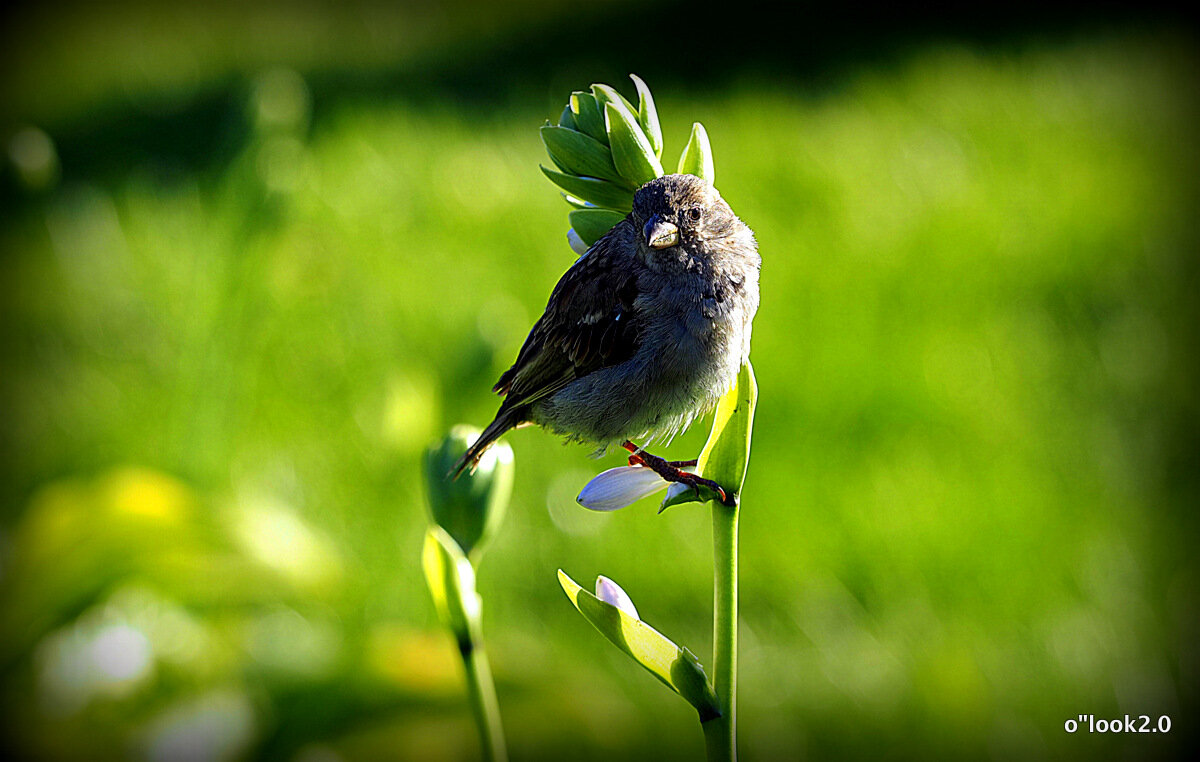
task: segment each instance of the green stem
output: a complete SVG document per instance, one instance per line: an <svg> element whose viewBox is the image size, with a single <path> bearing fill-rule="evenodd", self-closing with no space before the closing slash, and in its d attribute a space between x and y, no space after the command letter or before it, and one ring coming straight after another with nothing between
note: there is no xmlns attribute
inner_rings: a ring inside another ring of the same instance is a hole
<svg viewBox="0 0 1200 762"><path fill-rule="evenodd" d="M471 704L480 736L484 759L488 762L506 762L507 757L497 698L490 667L481 638L477 635L460 646L466 672Z"/></svg>
<svg viewBox="0 0 1200 762"><path fill-rule="evenodd" d="M714 499L712 506L714 554L714 651L712 671L713 687L721 709L720 715L703 723L708 762L719 760L736 760L736 703L738 603L737 576L738 571L737 552L738 506L727 507Z"/></svg>

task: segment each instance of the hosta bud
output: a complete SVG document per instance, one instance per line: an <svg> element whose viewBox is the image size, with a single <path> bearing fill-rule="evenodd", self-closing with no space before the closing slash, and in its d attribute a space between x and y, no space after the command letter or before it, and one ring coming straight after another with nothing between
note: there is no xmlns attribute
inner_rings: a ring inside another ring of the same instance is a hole
<svg viewBox="0 0 1200 762"><path fill-rule="evenodd" d="M660 123L653 98L648 87L642 79L636 75L631 74L630 77L634 82L639 94L638 119L657 156L661 159L663 147L663 138Z"/></svg>
<svg viewBox="0 0 1200 762"><path fill-rule="evenodd" d="M604 124L604 118L595 97L592 93L577 91L570 96L569 106L579 131L583 132L600 141L607 144L608 139Z"/></svg>
<svg viewBox="0 0 1200 762"><path fill-rule="evenodd" d="M689 141L680 158L677 171L682 174L691 174L707 181L711 184L715 184L715 172L711 148L706 131L702 124L695 122Z"/></svg>
<svg viewBox="0 0 1200 762"><path fill-rule="evenodd" d="M564 108L559 120L559 126L568 128L574 130L579 130L573 114L569 102Z"/></svg>
<svg viewBox="0 0 1200 762"><path fill-rule="evenodd" d="M576 500L587 509L598 511L611 511L625 507L644 497L666 488L669 484L652 470L642 466L624 466L607 470L596 476L586 484Z"/></svg>
<svg viewBox="0 0 1200 762"><path fill-rule="evenodd" d="M610 86L602 84L593 84L591 88L601 112L603 112L605 103L611 103L635 116L638 112L631 103L614 88Z"/></svg>
<svg viewBox="0 0 1200 762"><path fill-rule="evenodd" d="M641 619L629 595L618 585L610 579L601 575L596 578L596 597L603 601L612 605L634 618Z"/></svg>
<svg viewBox="0 0 1200 762"><path fill-rule="evenodd" d="M641 126L631 112L621 105L606 101L604 105L605 122L615 167L627 181L638 187L664 174L662 166Z"/></svg>
<svg viewBox="0 0 1200 762"><path fill-rule="evenodd" d="M488 539L501 522L511 494L513 479L513 452L506 442L497 442L484 453L473 472L464 472L456 481L446 477L458 460L479 435L479 431L470 426L455 426L441 442L427 449L425 456L425 478L430 509L434 522L445 530L472 559L477 558Z"/></svg>
<svg viewBox="0 0 1200 762"><path fill-rule="evenodd" d="M540 128L541 136L548 153L556 165L566 173L615 181L620 184L627 185L615 168L609 147L583 133L559 126L547 125Z"/></svg>
<svg viewBox="0 0 1200 762"><path fill-rule="evenodd" d="M422 557L422 564L427 583L440 619L454 634L461 646L472 642L472 633L478 625L480 609L480 599L475 587L474 569L456 542L444 531L437 527L432 527L427 530Z"/></svg>
<svg viewBox="0 0 1200 762"><path fill-rule="evenodd" d="M543 166L541 170L546 177L574 197L601 207L627 212L632 209L633 191L627 187L604 180L566 174L547 169Z"/></svg>

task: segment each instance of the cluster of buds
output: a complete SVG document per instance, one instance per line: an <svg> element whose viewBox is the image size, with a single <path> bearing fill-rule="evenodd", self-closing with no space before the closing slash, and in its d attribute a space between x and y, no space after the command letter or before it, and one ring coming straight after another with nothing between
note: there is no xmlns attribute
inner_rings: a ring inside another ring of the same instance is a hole
<svg viewBox="0 0 1200 762"><path fill-rule="evenodd" d="M634 191L642 185L665 174L662 163L663 137L653 98L647 85L637 75L630 75L638 91L637 108L611 86L593 83L590 91L573 92L556 126L548 122L541 128L542 140L557 171L541 167L543 173L563 191L564 198L574 208L569 214L568 240L575 253L582 254L631 211ZM712 183L714 175L710 144L704 127L698 122L693 125L690 140L680 156L677 171L698 176Z"/></svg>

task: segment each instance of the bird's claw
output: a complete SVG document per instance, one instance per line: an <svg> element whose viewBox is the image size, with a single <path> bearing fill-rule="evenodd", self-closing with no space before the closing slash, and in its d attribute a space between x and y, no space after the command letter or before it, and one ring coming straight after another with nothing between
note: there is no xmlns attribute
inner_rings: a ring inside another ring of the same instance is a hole
<svg viewBox="0 0 1200 762"><path fill-rule="evenodd" d="M694 467L698 461L669 461L641 450L626 442L626 448L632 450L627 462L632 466L644 466L651 469L666 481L685 484L697 490L702 486L707 488L718 496L722 504L731 507L737 505L737 496L730 497L730 493L714 481L702 477L696 474L681 470L687 467Z"/></svg>

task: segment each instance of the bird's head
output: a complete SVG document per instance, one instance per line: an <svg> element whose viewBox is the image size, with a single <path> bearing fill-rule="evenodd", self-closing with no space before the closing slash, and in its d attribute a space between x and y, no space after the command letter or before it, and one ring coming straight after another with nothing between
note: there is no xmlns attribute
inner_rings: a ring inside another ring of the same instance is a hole
<svg viewBox="0 0 1200 762"><path fill-rule="evenodd" d="M681 246L691 254L701 254L706 242L735 235L743 225L711 184L693 175L673 174L657 178L643 185L635 194L633 205L633 221L641 232L646 253L654 259L656 253L669 254Z"/></svg>

